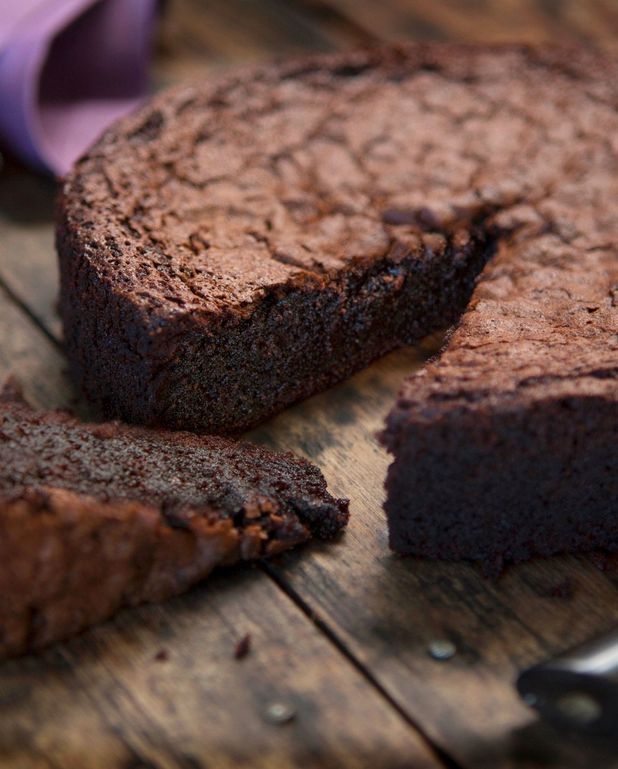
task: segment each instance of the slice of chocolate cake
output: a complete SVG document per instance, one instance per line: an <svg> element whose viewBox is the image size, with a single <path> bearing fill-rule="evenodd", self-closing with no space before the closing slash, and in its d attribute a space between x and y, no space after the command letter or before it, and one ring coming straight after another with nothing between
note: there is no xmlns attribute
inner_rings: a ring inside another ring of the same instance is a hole
<svg viewBox="0 0 618 769"><path fill-rule="evenodd" d="M347 522L347 501L330 497L319 469L290 454L274 454L258 446L217 438L125 427L114 423L82 425L63 412L34 412L26 404L5 394L0 405L0 657L18 654L67 637L116 613L121 607L160 600L183 591L221 565L272 555L314 537L332 538Z"/></svg>
<svg viewBox="0 0 618 769"><path fill-rule="evenodd" d="M392 546L403 552L500 561L545 552L615 545L616 489L616 276L618 232L618 59L577 50L426 45L338 55L254 70L219 83L167 92L108 132L68 178L61 197L58 236L66 342L76 377L86 394L107 413L135 421L219 432L237 431L342 378L384 352L457 321L482 273L471 305L442 360L408 383L384 437L396 459L387 484Z"/></svg>

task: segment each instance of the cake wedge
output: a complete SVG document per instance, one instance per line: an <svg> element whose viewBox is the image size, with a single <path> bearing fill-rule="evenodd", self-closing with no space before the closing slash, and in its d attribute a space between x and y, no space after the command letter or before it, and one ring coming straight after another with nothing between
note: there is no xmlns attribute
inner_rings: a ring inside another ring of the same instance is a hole
<svg viewBox="0 0 618 769"><path fill-rule="evenodd" d="M120 608L163 599L182 592L208 575L216 567L273 555L315 537L333 538L347 523L347 500L333 499L318 468L290 454L276 454L258 446L218 438L126 427L117 423L81 424L65 412L33 411L12 388L6 388L0 402L0 658L19 654L70 636L115 614Z"/></svg>

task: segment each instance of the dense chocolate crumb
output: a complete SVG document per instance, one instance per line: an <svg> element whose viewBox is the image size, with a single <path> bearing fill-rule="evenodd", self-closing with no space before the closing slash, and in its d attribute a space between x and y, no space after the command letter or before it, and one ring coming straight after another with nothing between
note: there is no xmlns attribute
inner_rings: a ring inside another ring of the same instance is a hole
<svg viewBox="0 0 618 769"><path fill-rule="evenodd" d="M107 618L122 607L162 599L181 592L208 575L215 567L275 554L316 536L333 536L347 523L347 501L330 497L319 469L290 454L275 454L260 447L219 438L127 427L116 423L81 424L63 412L33 412L15 392L6 391L0 399L0 657L38 648Z"/></svg>
<svg viewBox="0 0 618 769"><path fill-rule="evenodd" d="M235 647L234 654L234 658L237 660L241 660L245 658L250 653L251 647L251 636L248 632L239 640Z"/></svg>
<svg viewBox="0 0 618 769"><path fill-rule="evenodd" d="M536 554L618 547L617 483L618 377L618 213L618 65L615 56L550 48L423 45L342 54L258 69L203 86L180 88L155 97L143 110L110 130L67 179L60 201L58 231L64 328L73 370L86 395L106 413L133 421L218 432L239 431L350 374L384 352L460 321L439 358L405 385L382 438L395 457L387 481L390 542L396 551L433 557L481 560L486 571Z"/></svg>
<svg viewBox="0 0 618 769"><path fill-rule="evenodd" d="M567 577L551 587L549 591L549 596L553 598L559 598L567 600L571 600L575 594L575 584L572 579Z"/></svg>

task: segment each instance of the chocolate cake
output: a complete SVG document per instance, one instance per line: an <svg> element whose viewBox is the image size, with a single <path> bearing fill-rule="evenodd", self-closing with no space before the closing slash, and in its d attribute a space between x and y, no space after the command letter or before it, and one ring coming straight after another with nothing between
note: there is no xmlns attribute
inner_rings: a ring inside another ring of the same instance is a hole
<svg viewBox="0 0 618 769"><path fill-rule="evenodd" d="M239 431L346 376L388 350L453 324L472 300L441 359L407 384L384 435L395 461L389 475L387 507L394 549L439 557L469 557L497 562L551 551L616 544L616 301L618 158L618 68L616 59L586 52L520 47L473 48L449 45L428 45L349 53L260 68L202 86L178 88L155 97L143 110L110 130L67 178L60 201L58 244L62 277L61 309L72 368L86 395L108 414L133 421L221 433Z"/></svg>
<svg viewBox="0 0 618 769"><path fill-rule="evenodd" d="M181 592L209 574L215 567L274 554L314 537L332 538L347 522L347 501L330 497L319 469L289 454L275 454L257 446L218 438L126 427L116 423L80 424L63 412L38 412L5 393L0 403L0 658L21 653L69 636L109 617L122 607L160 600Z"/></svg>

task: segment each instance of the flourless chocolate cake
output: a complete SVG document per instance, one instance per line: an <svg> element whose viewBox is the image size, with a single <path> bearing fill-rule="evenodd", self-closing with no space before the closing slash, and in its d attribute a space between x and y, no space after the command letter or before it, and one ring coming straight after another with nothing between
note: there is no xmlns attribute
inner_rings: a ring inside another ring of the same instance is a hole
<svg viewBox="0 0 618 769"><path fill-rule="evenodd" d="M210 573L215 567L274 554L314 537L330 538L347 523L347 501L330 497L319 469L290 454L275 454L257 446L221 438L126 427L116 423L80 424L63 412L38 412L6 393L0 401L0 657L14 655L66 637L111 616L122 607L160 600L181 592Z"/></svg>
<svg viewBox="0 0 618 769"><path fill-rule="evenodd" d="M615 59L585 52L519 47L476 48L430 45L345 54L256 69L204 86L180 88L155 97L142 111L109 131L67 179L60 202L58 242L62 275L61 307L72 368L86 395L109 414L134 421L215 432L236 432L344 377L386 351L453 324L469 304L441 359L407 384L384 437L396 459L389 475L387 507L394 549L439 557L469 557L493 563L543 552L616 545L616 285L618 226L618 69Z"/></svg>

